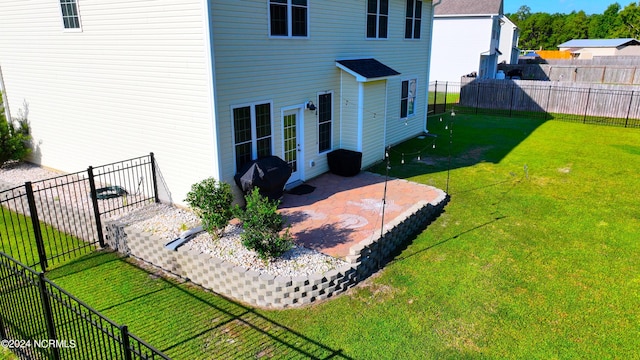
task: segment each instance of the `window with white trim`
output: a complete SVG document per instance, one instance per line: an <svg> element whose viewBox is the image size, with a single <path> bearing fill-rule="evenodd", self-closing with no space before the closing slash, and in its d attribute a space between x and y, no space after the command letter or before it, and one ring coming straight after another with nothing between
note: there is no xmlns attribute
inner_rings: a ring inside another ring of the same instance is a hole
<svg viewBox="0 0 640 360"><path fill-rule="evenodd" d="M65 29L80 29L80 19L77 4L77 0L60 0L61 11L63 23Z"/></svg>
<svg viewBox="0 0 640 360"><path fill-rule="evenodd" d="M236 165L236 170L238 170L245 164L255 159L272 155L272 140L271 103L262 103L239 107L232 108L233 116L234 146Z"/></svg>
<svg viewBox="0 0 640 360"><path fill-rule="evenodd" d="M333 115L332 106L332 92L318 95L318 151L321 153L332 149L332 119Z"/></svg>
<svg viewBox="0 0 640 360"><path fill-rule="evenodd" d="M417 83L417 79L411 79L409 80L402 81L401 100L401 104L400 108L401 112L400 117L405 118L415 115L416 101Z"/></svg>
<svg viewBox="0 0 640 360"><path fill-rule="evenodd" d="M269 12L270 36L295 37L308 37L308 0L269 0Z"/></svg>
<svg viewBox="0 0 640 360"><path fill-rule="evenodd" d="M367 21L366 38L387 38L389 9L389 0L368 0L367 5Z"/></svg>
<svg viewBox="0 0 640 360"><path fill-rule="evenodd" d="M405 39L420 39L421 27L422 5L422 0L407 0L406 14L405 31Z"/></svg>

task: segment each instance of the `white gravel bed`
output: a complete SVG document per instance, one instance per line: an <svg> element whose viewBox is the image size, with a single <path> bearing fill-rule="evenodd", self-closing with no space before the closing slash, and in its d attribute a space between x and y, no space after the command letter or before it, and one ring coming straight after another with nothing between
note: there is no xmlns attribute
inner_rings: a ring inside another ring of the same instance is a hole
<svg viewBox="0 0 640 360"><path fill-rule="evenodd" d="M304 247L296 246L283 254L280 258L264 261L258 257L256 253L245 248L240 239L241 227L233 224L227 227L222 237L214 240L208 233L202 233L187 242L184 247L200 253L204 253L236 265L265 274L289 276L302 276L322 273L339 268L347 263L341 260ZM168 242L176 238L185 230L198 226L200 222L193 212L164 204L150 204L140 208L134 209L126 213L109 216L108 220L117 220L142 231L151 233ZM0 168L0 188L8 188L22 185L27 181L36 181L56 177L63 174L29 163L16 163L6 164ZM56 193L56 197L63 199L77 199L79 198ZM65 191L66 186L55 189L59 192ZM84 196L80 201L86 201L89 196ZM68 191L78 191L69 187Z"/></svg>
<svg viewBox="0 0 640 360"><path fill-rule="evenodd" d="M56 177L62 175L61 173L38 166L34 164L22 162L11 162L0 167L0 183L10 187L16 187L22 185L27 181L36 181Z"/></svg>
<svg viewBox="0 0 640 360"><path fill-rule="evenodd" d="M286 252L279 258L264 261L260 259L256 252L248 250L242 243L240 237L242 230L241 225L231 224L226 227L222 237L215 239L206 232L200 233L182 246L201 254L210 254L211 256L262 274L280 275L293 277L324 273L348 264L344 261L304 247L296 246ZM118 220L138 230L152 233L167 242L178 238L181 232L199 225L199 219L190 211L162 204L153 204L133 211L121 216Z"/></svg>

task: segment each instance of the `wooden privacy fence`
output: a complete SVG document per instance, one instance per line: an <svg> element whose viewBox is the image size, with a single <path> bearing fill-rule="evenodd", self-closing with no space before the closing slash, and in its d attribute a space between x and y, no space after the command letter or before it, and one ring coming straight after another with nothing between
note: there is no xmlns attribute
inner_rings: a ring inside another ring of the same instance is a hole
<svg viewBox="0 0 640 360"><path fill-rule="evenodd" d="M629 127L640 127L640 86L623 86L592 84L580 84L539 81L505 80L480 80L476 79L460 84L460 100L457 107L476 110L475 112L491 110L504 115L511 115L537 113L544 114L545 118L552 118L562 120L579 121Z"/></svg>

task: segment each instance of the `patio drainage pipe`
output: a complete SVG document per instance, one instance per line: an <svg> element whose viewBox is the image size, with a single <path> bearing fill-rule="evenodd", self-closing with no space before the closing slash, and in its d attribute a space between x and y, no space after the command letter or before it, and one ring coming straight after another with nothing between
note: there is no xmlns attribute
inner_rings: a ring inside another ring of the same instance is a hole
<svg viewBox="0 0 640 360"><path fill-rule="evenodd" d="M204 231L203 226L199 226L194 228L187 230L181 233L179 237L165 244L165 248L173 251L177 251L177 248L185 243L199 233Z"/></svg>

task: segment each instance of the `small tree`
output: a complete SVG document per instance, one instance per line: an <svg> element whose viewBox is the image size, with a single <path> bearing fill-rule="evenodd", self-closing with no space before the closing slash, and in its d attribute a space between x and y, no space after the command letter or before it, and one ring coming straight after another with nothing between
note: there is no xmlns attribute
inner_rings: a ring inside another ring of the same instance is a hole
<svg viewBox="0 0 640 360"><path fill-rule="evenodd" d="M26 117L14 121L7 119L4 113L4 107L0 96L0 166L11 160L23 160L31 151L29 144L31 139L30 132L30 128Z"/></svg>
<svg viewBox="0 0 640 360"><path fill-rule="evenodd" d="M279 204L277 200L272 201L260 194L258 189L254 188L251 193L245 196L246 206L244 210L238 207L235 208L236 216L242 221L244 231L241 235L243 245L249 249L256 251L261 258L265 260L269 258L278 257L293 246L293 241L289 233L288 228L281 236L280 232L283 228L284 222L281 214L276 211Z"/></svg>
<svg viewBox="0 0 640 360"><path fill-rule="evenodd" d="M219 182L212 178L208 178L198 183L192 185L191 191L187 195L186 202L191 206L202 221L203 225L203 229L215 237L219 237L226 226L232 218L232 208L233 196L230 185L224 182Z"/></svg>

